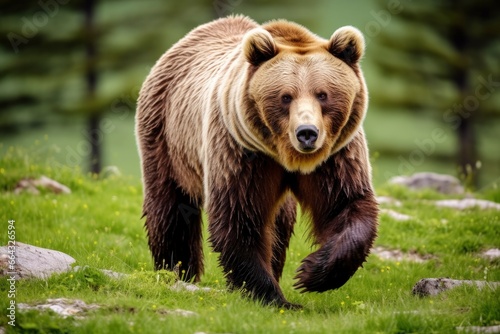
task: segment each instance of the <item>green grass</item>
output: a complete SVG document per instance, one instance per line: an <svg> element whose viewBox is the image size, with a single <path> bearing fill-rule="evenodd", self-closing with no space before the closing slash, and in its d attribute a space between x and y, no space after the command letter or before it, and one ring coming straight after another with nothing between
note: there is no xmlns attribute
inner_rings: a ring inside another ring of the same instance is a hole
<svg viewBox="0 0 500 334"><path fill-rule="evenodd" d="M377 245L432 256L429 261L422 263L383 261L373 255L345 286L337 290L324 293L300 294L292 288L294 272L303 258L313 250L307 239L307 224L300 219L290 247L281 285L285 295L291 301L305 306L299 312L263 306L226 290L221 269L217 265L217 255L205 244L206 272L200 285L213 288L209 291L189 292L175 292L169 289L173 281L171 275L163 273L159 276L153 271L141 214L142 192L139 177L117 176L101 179L83 174L78 168L66 168L54 162L51 154L39 155L40 146L33 149L9 148L0 161L0 207L4 230L0 232L0 244L7 243L7 220L15 219L17 241L62 251L74 257L85 270L57 275L45 280L21 280L16 283L16 303L42 302L49 298L76 298L101 305L100 309L90 311L83 319L69 318L63 319L50 312L17 312L16 327L9 326L5 316L0 317L0 326L14 333L265 333L455 333L457 326L500 324L500 291L478 290L468 287L459 288L434 297L421 298L411 295L412 286L421 278L430 277L500 281L500 260L490 261L479 256L481 252L490 248L500 248L500 215L495 211L438 209L431 202L444 196L428 191L414 193L398 187L380 187L377 193L397 197L404 205L393 209L413 217L410 221L398 222L382 214ZM27 194L15 195L10 192L20 177L36 176L44 174L72 188L71 195L57 195L47 192L37 196ZM476 196L500 202L500 190L495 186ZM114 280L102 274L100 268L131 274L126 279ZM174 308L195 311L198 316L190 317L168 314ZM6 294L8 283L4 278L0 282L1 294ZM1 296L0 309L6 310L9 300Z"/></svg>

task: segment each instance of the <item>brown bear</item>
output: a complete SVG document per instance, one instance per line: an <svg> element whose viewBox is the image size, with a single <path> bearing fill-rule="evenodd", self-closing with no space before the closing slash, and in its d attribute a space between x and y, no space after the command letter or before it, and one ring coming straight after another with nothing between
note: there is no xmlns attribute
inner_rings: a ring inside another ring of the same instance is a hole
<svg viewBox="0 0 500 334"><path fill-rule="evenodd" d="M343 27L335 31L329 40L322 39L300 25L282 20L259 25L247 17L236 16L216 20L195 29L169 49L153 67L140 92L136 117L136 133L142 164L144 191L143 213L155 267L179 270L183 279L198 281L203 271L202 236L202 206L208 215L209 240L219 259L229 287L239 289L266 304L293 307L285 298L278 284L296 219L297 201L312 220L312 234L319 248L304 259L298 271L295 287L304 291L323 291L341 287L365 261L376 235L378 210L371 182L371 169L362 124L367 106L367 90L359 63L364 51L364 38L354 27Z"/></svg>

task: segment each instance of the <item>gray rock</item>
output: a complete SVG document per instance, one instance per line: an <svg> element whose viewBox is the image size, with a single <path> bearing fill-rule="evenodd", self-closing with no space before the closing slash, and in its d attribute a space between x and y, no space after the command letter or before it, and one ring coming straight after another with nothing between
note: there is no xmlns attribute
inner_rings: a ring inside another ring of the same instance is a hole
<svg viewBox="0 0 500 334"><path fill-rule="evenodd" d="M164 313L164 314L177 316L189 317L194 316L198 316L198 313L197 313L193 311L180 309L177 309L173 310L166 310Z"/></svg>
<svg viewBox="0 0 500 334"><path fill-rule="evenodd" d="M457 209L462 210L470 208L477 207L483 210L489 209L500 210L500 204L493 202L485 200L469 198L463 199L454 199L440 200L435 202L436 206L453 208Z"/></svg>
<svg viewBox="0 0 500 334"><path fill-rule="evenodd" d="M75 262L75 259L68 255L58 251L38 247L26 244L17 241L14 246L6 246L0 247L0 275L7 275L17 278L40 278L45 279L55 273L59 273L66 272L71 270L71 264ZM15 247L15 256L9 253L9 247ZM13 260L13 262L8 262Z"/></svg>
<svg viewBox="0 0 500 334"><path fill-rule="evenodd" d="M28 178L20 180L16 186L14 190L14 194L19 194L23 192L28 192L37 196L40 192L39 191L40 188L46 189L54 193L59 194L70 194L71 190L66 186L54 180L42 175L39 179Z"/></svg>
<svg viewBox="0 0 500 334"><path fill-rule="evenodd" d="M99 269L102 273L109 277L113 279L120 279L129 276L128 274L123 273L115 272L111 270L105 269ZM82 270L88 267L89 266L80 267L82 266L76 266L72 268L76 272Z"/></svg>
<svg viewBox="0 0 500 334"><path fill-rule="evenodd" d="M473 333L500 333L500 325L495 325L497 326L476 326L456 327L456 328L458 332Z"/></svg>
<svg viewBox="0 0 500 334"><path fill-rule="evenodd" d="M83 314L88 311L100 308L100 306L96 304L87 304L81 300L75 300L63 298L59 298L55 299L49 299L43 303L33 305L21 303L17 305L19 310L36 310L41 311L46 310L50 310L54 312L64 318L71 316L81 319Z"/></svg>
<svg viewBox="0 0 500 334"><path fill-rule="evenodd" d="M197 285L182 281L178 280L174 285L172 285L170 289L173 291L178 291L176 292L183 291L187 291L191 292L200 291L210 291L211 289L207 287L201 288L197 286Z"/></svg>
<svg viewBox="0 0 500 334"><path fill-rule="evenodd" d="M391 197L385 196L377 196L376 199L379 205L391 205L399 207L403 204L398 200Z"/></svg>
<svg viewBox="0 0 500 334"><path fill-rule="evenodd" d="M118 167L116 166L107 166L105 167L104 167L100 174L100 177L103 178L110 178L116 176L121 176L121 173Z"/></svg>
<svg viewBox="0 0 500 334"><path fill-rule="evenodd" d="M379 213L387 215L397 221L406 221L412 219L412 217L408 215L406 215L390 209L381 209Z"/></svg>
<svg viewBox="0 0 500 334"><path fill-rule="evenodd" d="M500 282L491 282L474 280L458 280L446 278L424 278L417 282L413 288L412 293L419 296L427 296L436 295L444 291L446 291L462 285L467 285L476 287L480 289L487 287L494 289L500 286Z"/></svg>
<svg viewBox="0 0 500 334"><path fill-rule="evenodd" d="M124 278L130 275L106 269L101 269L101 273L102 272L109 277L113 279L119 279Z"/></svg>
<svg viewBox="0 0 500 334"><path fill-rule="evenodd" d="M464 189L459 180L453 176L447 175L428 172L421 173L417 173L410 176L397 176L390 179L388 183L402 185L407 187L413 190L418 190L428 188L433 189L438 192L445 194L464 194Z"/></svg>
<svg viewBox="0 0 500 334"><path fill-rule="evenodd" d="M490 249L482 253L482 256L490 260L494 260L500 257L500 249L494 248L492 249Z"/></svg>

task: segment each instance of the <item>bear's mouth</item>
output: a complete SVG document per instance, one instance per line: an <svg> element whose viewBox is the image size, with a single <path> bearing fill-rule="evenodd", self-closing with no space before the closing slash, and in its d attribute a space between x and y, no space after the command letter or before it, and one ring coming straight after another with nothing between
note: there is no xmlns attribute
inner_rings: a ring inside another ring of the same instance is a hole
<svg viewBox="0 0 500 334"><path fill-rule="evenodd" d="M310 154L308 153L313 153L315 152L317 148L316 149L315 145L300 144L299 147L299 152L301 153Z"/></svg>

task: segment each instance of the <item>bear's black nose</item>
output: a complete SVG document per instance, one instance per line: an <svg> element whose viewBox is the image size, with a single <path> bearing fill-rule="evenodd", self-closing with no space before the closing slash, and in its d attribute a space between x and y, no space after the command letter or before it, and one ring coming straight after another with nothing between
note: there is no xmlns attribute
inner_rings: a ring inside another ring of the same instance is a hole
<svg viewBox="0 0 500 334"><path fill-rule="evenodd" d="M310 149L314 148L314 144L316 141L318 137L319 130L313 125L300 125L296 130L296 136L297 140L301 143L302 148L306 149Z"/></svg>

